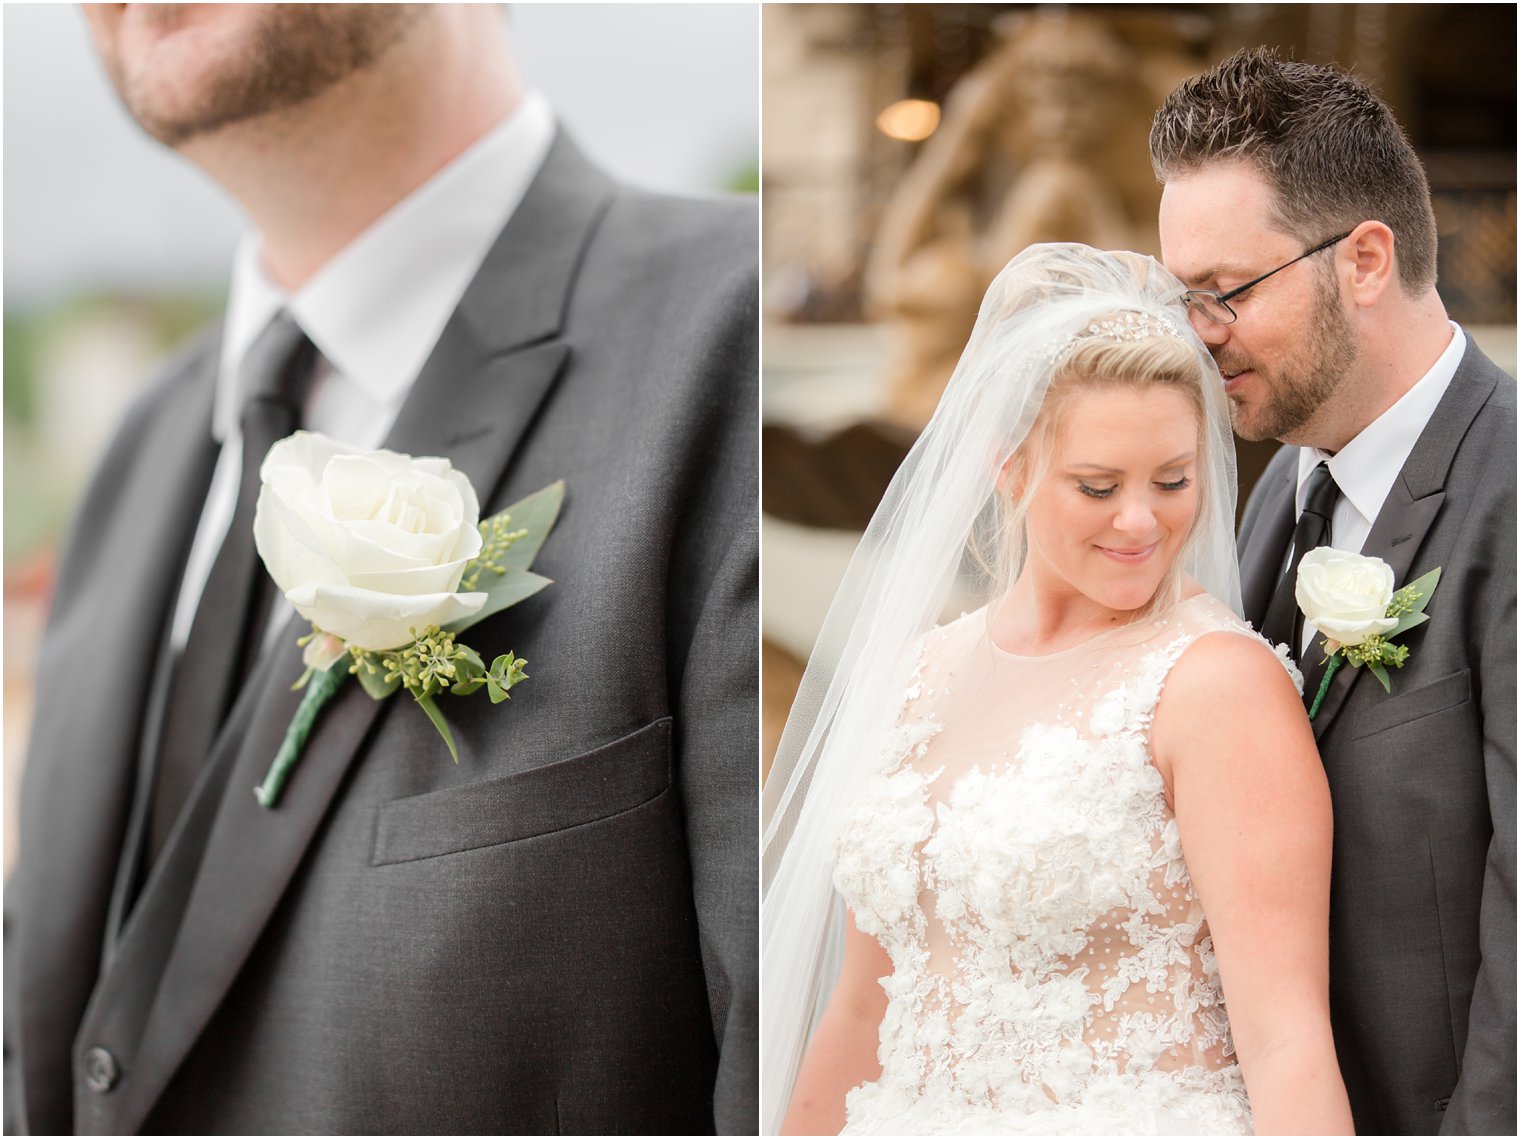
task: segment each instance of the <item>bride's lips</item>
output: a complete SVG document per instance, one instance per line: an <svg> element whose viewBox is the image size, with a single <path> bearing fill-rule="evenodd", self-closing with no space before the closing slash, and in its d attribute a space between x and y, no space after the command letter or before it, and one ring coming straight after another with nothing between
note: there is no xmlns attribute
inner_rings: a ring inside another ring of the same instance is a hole
<svg viewBox="0 0 1520 1139"><path fill-rule="evenodd" d="M1107 556L1123 564L1136 564L1144 561L1158 548L1161 543L1159 539L1144 547L1116 548L1098 545L1094 547Z"/></svg>

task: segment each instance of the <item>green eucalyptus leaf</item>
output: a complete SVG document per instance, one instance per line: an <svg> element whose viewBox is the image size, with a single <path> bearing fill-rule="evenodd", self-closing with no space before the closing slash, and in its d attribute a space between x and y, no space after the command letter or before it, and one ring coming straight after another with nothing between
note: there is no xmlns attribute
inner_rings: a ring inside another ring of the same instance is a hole
<svg viewBox="0 0 1520 1139"><path fill-rule="evenodd" d="M505 552L500 563L508 572L528 569L556 520L564 499L565 483L562 479L509 506L491 517L509 514L513 530L526 530L527 534L518 540Z"/></svg>
<svg viewBox="0 0 1520 1139"><path fill-rule="evenodd" d="M475 613L445 626L446 630L453 633L462 632L490 616L532 596L550 584L551 580L525 570L517 569L499 575L492 573L484 574L478 591L487 593L487 600L481 609Z"/></svg>
<svg viewBox="0 0 1520 1139"><path fill-rule="evenodd" d="M1385 640L1391 639L1412 628L1430 620L1429 616L1417 608L1402 615L1398 620L1398 624L1388 632L1383 635Z"/></svg>
<svg viewBox="0 0 1520 1139"><path fill-rule="evenodd" d="M461 696L470 695L485 683L486 669L484 663L475 651L456 643L457 652L455 658L456 676L449 689L453 694Z"/></svg>
<svg viewBox="0 0 1520 1139"><path fill-rule="evenodd" d="M418 697L416 701L426 714L442 737L453 759L454 763L458 764L458 752L447 723L441 711L436 705L431 695L423 695Z"/></svg>
<svg viewBox="0 0 1520 1139"><path fill-rule="evenodd" d="M1403 587L1412 588L1419 594L1419 598L1414 604L1413 612L1421 612L1429 601L1438 583L1442 569L1438 567Z"/></svg>
<svg viewBox="0 0 1520 1139"><path fill-rule="evenodd" d="M1370 662L1367 666L1369 671L1379 680L1386 692L1391 693L1391 686L1389 677L1385 667L1381 663Z"/></svg>
<svg viewBox="0 0 1520 1139"><path fill-rule="evenodd" d="M482 674L487 670L483 660L475 650L456 641L454 658L455 664L460 676L471 676Z"/></svg>
<svg viewBox="0 0 1520 1139"><path fill-rule="evenodd" d="M488 693L493 704L498 704L505 700L509 699L509 694L505 688L493 676L487 678Z"/></svg>
<svg viewBox="0 0 1520 1139"><path fill-rule="evenodd" d="M356 675L367 695L376 700L383 700L395 692L402 684L399 676L387 681L382 667L377 663L376 671L371 672L366 663L360 662Z"/></svg>
<svg viewBox="0 0 1520 1139"><path fill-rule="evenodd" d="M491 674L502 687L509 689L527 677L525 670L527 659L517 657L510 651L497 657L492 663Z"/></svg>

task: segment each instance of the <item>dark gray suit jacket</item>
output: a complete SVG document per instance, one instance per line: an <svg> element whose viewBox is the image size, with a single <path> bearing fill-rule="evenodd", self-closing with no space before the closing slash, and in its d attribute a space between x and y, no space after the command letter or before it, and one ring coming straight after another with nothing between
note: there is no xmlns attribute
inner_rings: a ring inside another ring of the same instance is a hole
<svg viewBox="0 0 1520 1139"><path fill-rule="evenodd" d="M65 554L39 672L41 692L24 780L19 868L7 892L7 1116L35 1132L652 1133L751 1132L756 1128L757 217L751 203L679 201L617 187L561 137L445 329L386 442L392 449L448 457L472 479L487 512L562 477L569 487L563 514L533 567L556 584L471 630L467 640L487 659L511 648L528 659L531 677L506 704L444 698L460 753L457 767L422 714L398 698L377 704L351 684L326 709L277 810L260 809L252 796L297 702L297 627L261 660L205 766L184 816L124 926L124 848L133 849L148 773L138 754L155 705L149 692L178 579L214 458L208 433L215 343L194 347L132 411L91 486Z"/></svg>
<svg viewBox="0 0 1520 1139"><path fill-rule="evenodd" d="M1337 1050L1359 1134L1515 1134L1516 645L1516 384L1469 342L1454 379L1396 481L1361 551L1390 563L1400 586L1439 566L1443 573L1426 611L1431 619L1400 638L1412 655L1403 670L1390 670L1391 696L1364 669L1340 668L1313 726L1332 792L1335 825L1331 896L1331 1005ZM1249 499L1239 542L1246 617L1260 624L1293 531L1297 448L1286 447L1276 455ZM1313 650L1305 661L1306 698L1313 696L1324 674Z"/></svg>

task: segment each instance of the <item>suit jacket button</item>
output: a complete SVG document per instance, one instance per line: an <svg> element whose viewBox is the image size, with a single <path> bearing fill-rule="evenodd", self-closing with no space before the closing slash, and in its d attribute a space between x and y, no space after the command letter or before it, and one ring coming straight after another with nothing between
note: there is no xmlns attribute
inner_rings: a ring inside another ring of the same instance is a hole
<svg viewBox="0 0 1520 1139"><path fill-rule="evenodd" d="M116 1059L107 1049L98 1046L88 1050L83 1059L83 1068L85 1083L91 1091L102 1094L111 1091L119 1081L120 1069Z"/></svg>

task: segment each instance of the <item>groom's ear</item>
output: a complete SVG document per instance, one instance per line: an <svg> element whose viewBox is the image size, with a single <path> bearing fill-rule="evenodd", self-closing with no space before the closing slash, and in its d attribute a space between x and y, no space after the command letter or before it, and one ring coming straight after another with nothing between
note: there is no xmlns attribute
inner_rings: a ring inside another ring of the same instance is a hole
<svg viewBox="0 0 1520 1139"><path fill-rule="evenodd" d="M1362 308L1373 308L1389 288L1396 286L1398 275L1395 257L1395 239L1392 230L1383 222L1368 220L1357 226L1345 243L1344 250L1350 261L1350 294L1353 303Z"/></svg>

